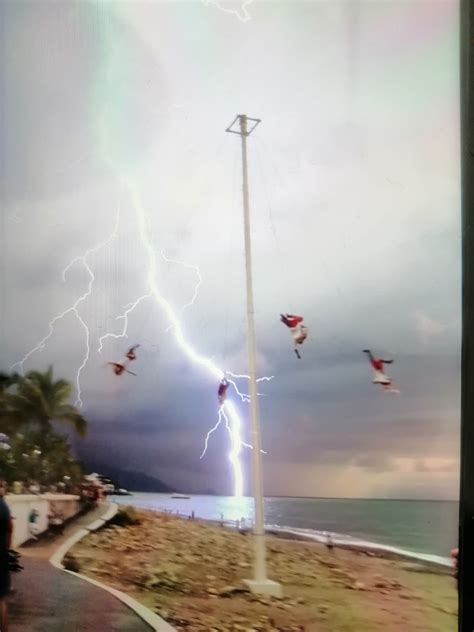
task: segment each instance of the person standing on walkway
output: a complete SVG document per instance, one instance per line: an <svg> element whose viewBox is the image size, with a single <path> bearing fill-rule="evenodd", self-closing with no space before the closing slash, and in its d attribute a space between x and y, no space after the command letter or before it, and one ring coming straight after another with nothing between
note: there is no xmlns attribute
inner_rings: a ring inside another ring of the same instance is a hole
<svg viewBox="0 0 474 632"><path fill-rule="evenodd" d="M8 552L12 544L12 520L10 510L5 501L4 496L6 492L6 485L4 480L0 480L0 632L8 632L8 623L6 598L10 589L10 577L8 561Z"/></svg>
<svg viewBox="0 0 474 632"><path fill-rule="evenodd" d="M39 511L34 508L32 508L29 514L29 523L28 521L30 536L31 534L32 539L37 540L39 531L39 526L37 521L39 517Z"/></svg>

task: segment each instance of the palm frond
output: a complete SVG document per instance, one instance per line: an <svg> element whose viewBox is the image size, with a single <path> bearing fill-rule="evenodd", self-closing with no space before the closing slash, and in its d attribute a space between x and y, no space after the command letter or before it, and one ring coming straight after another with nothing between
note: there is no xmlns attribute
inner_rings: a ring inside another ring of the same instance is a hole
<svg viewBox="0 0 474 632"><path fill-rule="evenodd" d="M87 422L85 418L78 412L77 408L71 405L67 404L59 407L54 418L58 420L68 424L72 426L79 436L84 437L87 431Z"/></svg>

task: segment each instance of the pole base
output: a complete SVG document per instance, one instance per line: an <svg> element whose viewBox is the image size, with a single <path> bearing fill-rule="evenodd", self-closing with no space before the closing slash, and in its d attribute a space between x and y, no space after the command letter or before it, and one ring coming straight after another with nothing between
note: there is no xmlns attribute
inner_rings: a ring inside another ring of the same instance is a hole
<svg viewBox="0 0 474 632"><path fill-rule="evenodd" d="M283 596L282 585L272 580L267 579L263 580L243 580L249 589L251 593L256 594L275 597L280 598Z"/></svg>

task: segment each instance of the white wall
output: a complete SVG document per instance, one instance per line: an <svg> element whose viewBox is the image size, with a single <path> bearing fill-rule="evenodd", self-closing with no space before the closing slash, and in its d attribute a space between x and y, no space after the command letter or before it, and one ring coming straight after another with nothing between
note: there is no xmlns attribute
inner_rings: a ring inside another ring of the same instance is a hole
<svg viewBox="0 0 474 632"><path fill-rule="evenodd" d="M46 531L48 527L48 515L50 512L50 504L52 501L57 509L62 511L66 520L79 512L80 508L79 496L59 494L29 495L19 495L9 494L5 498L11 512L13 520L13 548L19 546L31 538L29 531L29 515L32 509L36 509L39 515L37 521L39 533Z"/></svg>

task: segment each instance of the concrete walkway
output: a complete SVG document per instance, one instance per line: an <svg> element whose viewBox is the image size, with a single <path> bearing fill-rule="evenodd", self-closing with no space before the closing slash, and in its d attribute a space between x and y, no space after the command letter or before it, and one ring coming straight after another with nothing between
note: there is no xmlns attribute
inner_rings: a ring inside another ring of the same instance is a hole
<svg viewBox="0 0 474 632"><path fill-rule="evenodd" d="M149 632L152 628L134 612L111 594L69 573L56 569L50 564L49 559L58 548L74 534L105 514L108 509L107 504L75 520L65 528L64 535L50 539L44 539L24 546L19 549L22 555L21 562L25 569L19 573L12 573L12 585L14 592L9 599L9 629L14 632Z"/></svg>

